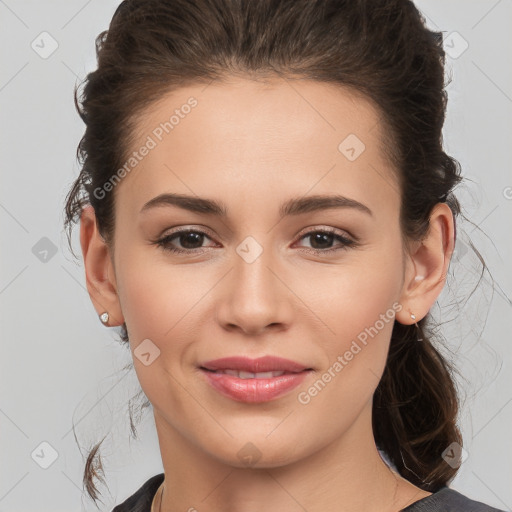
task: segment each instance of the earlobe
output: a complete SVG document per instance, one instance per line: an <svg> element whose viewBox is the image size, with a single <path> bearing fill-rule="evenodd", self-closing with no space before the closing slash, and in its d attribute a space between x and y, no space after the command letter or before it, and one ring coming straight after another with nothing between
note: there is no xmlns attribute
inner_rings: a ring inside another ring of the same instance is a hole
<svg viewBox="0 0 512 512"><path fill-rule="evenodd" d="M416 322L426 315L443 289L454 245L454 221L452 211L446 203L438 203L433 209L430 218L430 224L428 234L408 257L408 263L405 276L400 303L404 305L404 309L397 316L398 321L406 325L412 323L407 311L412 310L416 311Z"/></svg>
<svg viewBox="0 0 512 512"><path fill-rule="evenodd" d="M108 326L122 325L124 321L121 310L118 296L114 270L108 245L104 241L97 228L95 213L92 206L88 206L82 211L80 223L80 240L85 269L87 290L99 317L104 313L108 312Z"/></svg>

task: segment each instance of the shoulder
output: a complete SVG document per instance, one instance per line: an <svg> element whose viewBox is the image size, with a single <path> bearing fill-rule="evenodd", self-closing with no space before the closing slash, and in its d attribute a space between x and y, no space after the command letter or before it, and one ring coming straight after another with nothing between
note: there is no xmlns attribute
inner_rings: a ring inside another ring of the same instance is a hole
<svg viewBox="0 0 512 512"><path fill-rule="evenodd" d="M115 507L111 512L150 512L150 509L153 498L158 488L164 479L164 473L161 473L152 477L145 482L135 493L130 496L123 502Z"/></svg>
<svg viewBox="0 0 512 512"><path fill-rule="evenodd" d="M418 501L403 509L403 512L506 512L501 509L497 509L478 501L473 500L455 490L445 486L433 494Z"/></svg>

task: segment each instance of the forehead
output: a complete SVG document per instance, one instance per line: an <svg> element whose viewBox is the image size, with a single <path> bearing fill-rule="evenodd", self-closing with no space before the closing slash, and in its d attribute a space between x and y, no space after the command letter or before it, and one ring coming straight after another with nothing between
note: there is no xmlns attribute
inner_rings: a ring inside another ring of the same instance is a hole
<svg viewBox="0 0 512 512"><path fill-rule="evenodd" d="M293 196L336 192L363 202L372 202L374 210L383 209L394 215L398 208L399 192L394 173L383 150L382 124L379 111L369 100L349 89L309 80L274 79L266 82L233 78L228 81L185 87L167 94L141 114L137 122L136 131L130 151L138 154L116 190L116 202L127 205L137 214L145 202L162 192L177 192L221 198L223 202L248 201L256 207L265 207L279 195L284 200Z"/></svg>

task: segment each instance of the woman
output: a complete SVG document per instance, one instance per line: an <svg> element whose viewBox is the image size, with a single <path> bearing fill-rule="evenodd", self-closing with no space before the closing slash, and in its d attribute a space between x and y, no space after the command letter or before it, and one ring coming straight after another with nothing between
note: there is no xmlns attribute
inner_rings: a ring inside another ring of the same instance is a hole
<svg viewBox="0 0 512 512"><path fill-rule="evenodd" d="M87 76L79 111L87 128L78 148L83 170L66 199L67 226L80 219L80 237L89 295L104 325L121 327L121 339L130 347L138 380L153 409L164 471L149 480L113 512L142 511L373 511L496 510L448 488L461 462L462 440L456 422L458 403L450 366L434 348L428 327L430 310L444 287L455 240L455 217L461 210L452 190L461 179L458 162L445 153L440 142L446 104L442 34L429 31L414 4L406 0L134 0L121 3L108 29L97 38L98 69ZM90 496L96 499L94 458L99 445L89 455L84 480Z"/></svg>

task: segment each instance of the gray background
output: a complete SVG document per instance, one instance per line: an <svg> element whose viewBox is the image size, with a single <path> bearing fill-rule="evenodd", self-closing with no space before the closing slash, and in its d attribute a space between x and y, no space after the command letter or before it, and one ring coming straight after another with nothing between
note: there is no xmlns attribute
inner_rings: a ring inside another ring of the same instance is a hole
<svg viewBox="0 0 512 512"><path fill-rule="evenodd" d="M83 461L72 431L72 417L83 450L109 433L103 447L104 465L111 496L102 487L106 511L132 493L149 477L163 470L152 415L146 414L139 428L139 441L129 440L126 401L139 390L135 374L119 373L131 356L117 341L116 331L101 326L86 290L83 266L74 262L68 250L62 226L64 197L79 168L74 155L84 127L73 107L72 87L95 67L94 37L106 28L119 1L29 1L0 1L1 43L0 107L2 115L0 212L1 240L0 298L1 324L0 391L0 512L97 510L81 491ZM451 487L469 496L507 511L512 508L512 393L511 304L512 216L511 127L512 99L511 40L512 0L423 0L417 4L427 18L429 27L444 31L449 71L453 80L449 88L449 107L444 133L446 151L461 162L464 175L472 180L457 190L466 215L474 224L458 221L459 236L448 282L434 311L462 377L457 380L462 393L461 423L467 455ZM490 267L468 302L464 302L478 282L482 266L469 245L471 239ZM79 253L78 226L74 234L74 248ZM54 39L59 47L47 57Z"/></svg>

